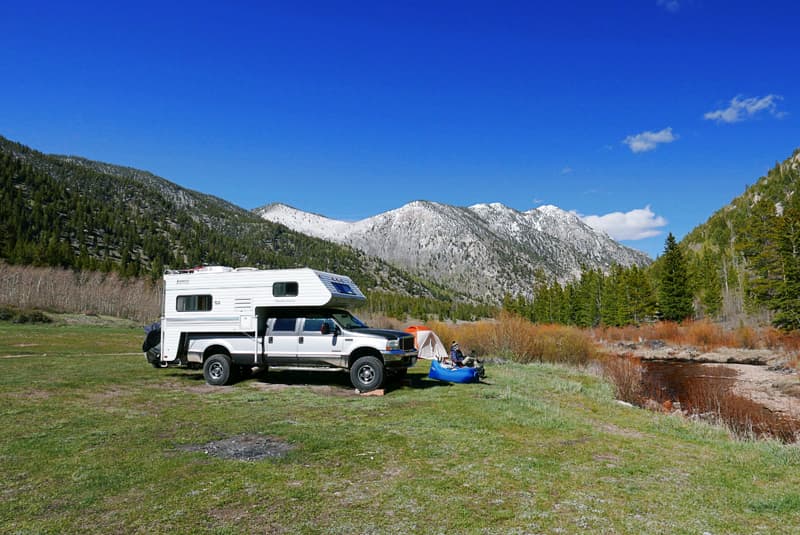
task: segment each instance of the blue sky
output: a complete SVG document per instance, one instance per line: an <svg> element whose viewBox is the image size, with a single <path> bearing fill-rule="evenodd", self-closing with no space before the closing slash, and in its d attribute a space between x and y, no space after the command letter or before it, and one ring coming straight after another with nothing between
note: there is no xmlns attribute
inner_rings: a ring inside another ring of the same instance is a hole
<svg viewBox="0 0 800 535"><path fill-rule="evenodd" d="M214 194L248 209L278 201L335 218L356 220L423 198L462 206L497 201L524 211L548 203L577 213L654 257L662 251L667 231L682 237L800 146L800 48L797 37L800 3L673 0L542 2L130 2L29 2L2 3L0 17L0 134L48 153L70 154L145 169L192 189Z"/></svg>

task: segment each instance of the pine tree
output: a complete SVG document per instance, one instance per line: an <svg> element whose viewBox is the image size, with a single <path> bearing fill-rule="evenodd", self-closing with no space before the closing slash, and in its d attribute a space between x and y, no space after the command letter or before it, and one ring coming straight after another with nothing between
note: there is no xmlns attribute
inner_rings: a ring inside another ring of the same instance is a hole
<svg viewBox="0 0 800 535"><path fill-rule="evenodd" d="M671 232L666 239L659 284L659 300L660 310L664 319L674 321L681 321L691 316L693 312L692 297L685 258Z"/></svg>
<svg viewBox="0 0 800 535"><path fill-rule="evenodd" d="M715 316L719 314L722 304L722 282L719 270L721 263L716 256L706 251L702 258L701 269L701 280L699 281L701 292L701 301L707 316Z"/></svg>
<svg viewBox="0 0 800 535"><path fill-rule="evenodd" d="M625 287L627 292L628 306L628 323L638 324L643 321L654 316L656 312L656 298L651 279L647 271L634 265L625 271Z"/></svg>
<svg viewBox="0 0 800 535"><path fill-rule="evenodd" d="M776 295L769 303L769 307L777 312L773 322L778 327L789 330L800 329L800 209L793 205L779 219L775 229L777 255L779 256L782 276Z"/></svg>
<svg viewBox="0 0 800 535"><path fill-rule="evenodd" d="M746 221L737 240L736 249L747 261L748 271L745 281L746 285L746 299L750 309L756 309L762 305L768 305L775 298L778 290L778 285L782 277L782 270L781 261L776 243L779 238L776 234L781 218L776 214L774 204L766 199L761 199L750 208Z"/></svg>
<svg viewBox="0 0 800 535"><path fill-rule="evenodd" d="M591 270L584 268L582 272L580 280L577 284L575 294L575 308L574 312L575 324L581 327L593 327L599 325L601 318L601 309L604 277L600 270Z"/></svg>

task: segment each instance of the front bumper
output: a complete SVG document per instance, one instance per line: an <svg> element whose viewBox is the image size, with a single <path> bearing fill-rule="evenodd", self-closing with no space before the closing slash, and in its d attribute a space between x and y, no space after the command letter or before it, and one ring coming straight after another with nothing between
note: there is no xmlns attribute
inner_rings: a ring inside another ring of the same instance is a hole
<svg viewBox="0 0 800 535"><path fill-rule="evenodd" d="M396 350L390 350L380 351L383 357L385 368L408 368L416 365L418 352L416 350L408 351L398 349Z"/></svg>

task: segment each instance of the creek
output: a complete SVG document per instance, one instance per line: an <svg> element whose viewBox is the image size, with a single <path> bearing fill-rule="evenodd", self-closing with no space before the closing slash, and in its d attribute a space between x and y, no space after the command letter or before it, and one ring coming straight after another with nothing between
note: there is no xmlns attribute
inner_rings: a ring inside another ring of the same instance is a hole
<svg viewBox="0 0 800 535"><path fill-rule="evenodd" d="M688 362L658 361L643 361L642 365L642 392L645 399L653 400L667 410L679 409L690 416L725 424L739 437L775 438L785 443L795 442L800 432L800 421L771 412L767 407L734 393L733 389L738 371L723 365Z"/></svg>

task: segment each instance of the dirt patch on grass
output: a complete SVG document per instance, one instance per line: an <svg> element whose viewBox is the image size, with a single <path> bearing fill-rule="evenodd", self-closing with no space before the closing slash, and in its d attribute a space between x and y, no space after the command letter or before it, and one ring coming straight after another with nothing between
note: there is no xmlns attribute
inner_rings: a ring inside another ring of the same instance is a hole
<svg viewBox="0 0 800 535"><path fill-rule="evenodd" d="M153 386L168 390L197 394L209 394L222 391L227 387L213 386L209 385L205 382L201 373L191 372L186 372L182 373L172 373L170 378L164 381L153 383Z"/></svg>
<svg viewBox="0 0 800 535"><path fill-rule="evenodd" d="M208 525L209 531L220 530L220 523L227 526L235 526L240 529L252 526L257 526L257 529L252 528L248 531L260 533L267 535L276 535L292 532L282 526L276 525L273 519L278 511L269 509L265 511L263 506L254 505L247 508L235 505L221 507L216 507L208 513L214 521Z"/></svg>
<svg viewBox="0 0 800 535"><path fill-rule="evenodd" d="M121 398L130 395L132 391L131 389L112 386L100 391L94 392L88 395L90 401L103 404L108 401Z"/></svg>
<svg viewBox="0 0 800 535"><path fill-rule="evenodd" d="M290 389L306 389L323 396L348 397L356 396L357 392L352 386L341 378L329 373L318 373L284 372L262 376L258 374L235 381L230 385L222 387L209 385L205 382L202 372L191 370L176 369L169 373L169 379L158 384L163 388L197 394L220 393L232 387L237 388L250 387L260 391L278 392Z"/></svg>
<svg viewBox="0 0 800 535"><path fill-rule="evenodd" d="M347 388L337 385L301 384L271 383L257 381L252 383L253 387L259 390L268 391L281 391L293 388L300 388L307 389L315 393L320 395L340 397L351 397L357 395L355 389L351 388Z"/></svg>
<svg viewBox="0 0 800 535"><path fill-rule="evenodd" d="M631 429L627 429L621 428L613 424L609 423L604 423L599 425L600 430L606 433L629 438L634 438L638 439L647 437L644 433Z"/></svg>
<svg viewBox="0 0 800 535"><path fill-rule="evenodd" d="M293 450L294 446L279 438L252 434L242 434L210 442L200 445L186 445L178 448L184 451L196 452L200 451L217 458L244 461L257 461L269 458L281 458Z"/></svg>
<svg viewBox="0 0 800 535"><path fill-rule="evenodd" d="M3 395L13 399L28 400L30 401L50 399L53 394L48 391L40 389L32 389L16 392L10 392Z"/></svg>

